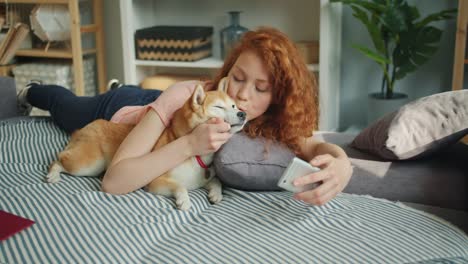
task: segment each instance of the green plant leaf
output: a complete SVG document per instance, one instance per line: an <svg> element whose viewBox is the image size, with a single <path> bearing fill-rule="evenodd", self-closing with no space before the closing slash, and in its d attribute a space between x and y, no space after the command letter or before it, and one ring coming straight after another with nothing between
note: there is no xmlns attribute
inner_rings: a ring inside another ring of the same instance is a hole
<svg viewBox="0 0 468 264"><path fill-rule="evenodd" d="M452 19L456 15L457 11L457 9L448 9L450 10L446 10L439 12L431 14L422 19L421 21L416 23L416 27L423 27L432 22L441 20Z"/></svg>
<svg viewBox="0 0 468 264"><path fill-rule="evenodd" d="M351 9L354 11L353 16L358 19L365 25L369 24L369 21L367 13L360 8L356 6L351 6Z"/></svg>
<svg viewBox="0 0 468 264"><path fill-rule="evenodd" d="M410 64L405 64L405 65L397 69L397 71L395 73L395 79L398 80L399 80L405 77L407 74L416 70L416 68L413 64L409 63Z"/></svg>
<svg viewBox="0 0 468 264"><path fill-rule="evenodd" d="M385 10L385 11L382 15L382 24L390 31L397 34L400 32L407 30L407 27L404 14L401 10L394 8L390 7Z"/></svg>
<svg viewBox="0 0 468 264"><path fill-rule="evenodd" d="M442 35L442 31L439 29L431 26L427 26L423 28L422 28L417 35L416 38L418 41L418 43L438 43Z"/></svg>
<svg viewBox="0 0 468 264"><path fill-rule="evenodd" d="M409 28L408 29L408 30L399 34L398 44L399 44L402 50L405 50L412 46L413 46L419 41L414 37L418 35L420 30L419 29Z"/></svg>
<svg viewBox="0 0 468 264"><path fill-rule="evenodd" d="M375 12L374 11L371 15L371 18L370 23L372 23L377 26L380 22L380 14L378 14Z"/></svg>
<svg viewBox="0 0 468 264"><path fill-rule="evenodd" d="M394 65L394 67L400 67L408 63L410 63L409 56L405 53L406 52L399 47L396 47L393 52L392 56L392 60Z"/></svg>
<svg viewBox="0 0 468 264"><path fill-rule="evenodd" d="M422 44L424 45L422 45L418 47L418 51L425 54L429 54L431 55L435 53L438 49L437 47L426 45Z"/></svg>
<svg viewBox="0 0 468 264"><path fill-rule="evenodd" d="M371 50L366 47L359 45L355 45L357 44L351 46L354 46L352 47L357 49L361 52L366 56L377 62L378 64L383 65L390 63L390 62L386 57L382 55L377 52Z"/></svg>
<svg viewBox="0 0 468 264"><path fill-rule="evenodd" d="M411 58L411 60L412 64L416 66L420 66L426 63L430 58L429 54L419 53L415 53Z"/></svg>
<svg viewBox="0 0 468 264"><path fill-rule="evenodd" d="M366 27L370 35L375 48L381 53L385 54L386 50L385 49L385 44L382 35L378 26L378 25L370 21L366 12L360 8L355 6L352 6L353 12L354 10L353 16L360 20ZM374 12L373 14L371 15L376 16Z"/></svg>
<svg viewBox="0 0 468 264"><path fill-rule="evenodd" d="M411 25L412 22L416 20L420 17L420 14L418 10L415 6L411 6L407 4L406 4L402 6L401 11L404 15L405 19L407 22L407 23Z"/></svg>
<svg viewBox="0 0 468 264"><path fill-rule="evenodd" d="M386 0L372 0L374 3L382 5L386 5Z"/></svg>

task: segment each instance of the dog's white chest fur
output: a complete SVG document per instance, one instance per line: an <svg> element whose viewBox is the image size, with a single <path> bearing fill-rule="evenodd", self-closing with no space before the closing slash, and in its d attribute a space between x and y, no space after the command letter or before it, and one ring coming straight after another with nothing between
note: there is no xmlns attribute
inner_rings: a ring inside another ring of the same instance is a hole
<svg viewBox="0 0 468 264"><path fill-rule="evenodd" d="M208 182L209 178L204 175L210 176L208 170L201 167L198 163L195 158L189 158L181 164L176 167L169 172L170 178L177 182L188 190L192 190L197 189L204 186ZM212 160L212 154L211 157L203 157L204 164L210 164Z"/></svg>

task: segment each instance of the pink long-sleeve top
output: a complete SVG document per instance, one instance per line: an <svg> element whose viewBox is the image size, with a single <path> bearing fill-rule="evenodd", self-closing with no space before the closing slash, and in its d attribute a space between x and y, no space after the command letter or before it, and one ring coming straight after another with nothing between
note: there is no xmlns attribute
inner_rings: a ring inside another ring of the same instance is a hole
<svg viewBox="0 0 468 264"><path fill-rule="evenodd" d="M158 114L165 126L169 124L175 111L182 107L185 102L190 98L197 84L204 84L200 81L185 81L183 82L179 82L172 85L168 88L152 103L142 106L126 106L117 111L111 118L111 122L129 124L137 124L151 108Z"/></svg>

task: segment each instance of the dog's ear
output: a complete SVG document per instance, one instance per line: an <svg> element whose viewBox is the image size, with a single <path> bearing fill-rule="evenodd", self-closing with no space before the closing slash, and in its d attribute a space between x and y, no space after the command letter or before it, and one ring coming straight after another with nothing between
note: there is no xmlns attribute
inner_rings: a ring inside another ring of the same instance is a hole
<svg viewBox="0 0 468 264"><path fill-rule="evenodd" d="M227 93L228 85L228 77L225 77L221 79L218 85L218 91L221 91Z"/></svg>
<svg viewBox="0 0 468 264"><path fill-rule="evenodd" d="M201 105L202 105L205 99L206 95L202 85L198 84L196 87L194 92L192 96L192 105L195 109Z"/></svg>

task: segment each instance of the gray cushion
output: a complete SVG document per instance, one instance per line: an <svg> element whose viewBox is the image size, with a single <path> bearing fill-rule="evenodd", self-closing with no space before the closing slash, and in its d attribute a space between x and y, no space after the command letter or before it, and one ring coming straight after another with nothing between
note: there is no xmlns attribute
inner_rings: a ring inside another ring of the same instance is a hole
<svg viewBox="0 0 468 264"><path fill-rule="evenodd" d="M215 155L213 163L218 176L224 185L238 189L249 190L261 190L265 191L270 190L280 190L277 186L277 182L285 169L294 156L294 153L284 146L276 143L268 142L264 139L260 138L251 139L242 132L234 135Z"/></svg>
<svg viewBox="0 0 468 264"><path fill-rule="evenodd" d="M341 133L316 133L316 139L336 144L342 147L350 158L351 162L354 167L353 176L344 191L348 193L369 195L390 200L417 203L448 208L468 210L468 162L466 162L468 155L468 146L460 143L452 145L429 157L416 160L398 161L390 162L368 153L363 152L351 147L350 143L356 135ZM224 185L245 190L278 190L276 183L294 155L291 151L281 145L270 143L267 147L270 155L264 156L265 141L261 139L251 139L239 132L231 138L215 156L213 163L217 174Z"/></svg>
<svg viewBox="0 0 468 264"><path fill-rule="evenodd" d="M20 115L18 113L16 102L16 87L14 79L10 77L0 77L0 119L4 119Z"/></svg>
<svg viewBox="0 0 468 264"><path fill-rule="evenodd" d="M341 133L325 133L316 137L341 146L350 158L354 169L352 177L344 192L356 194L367 194L375 197L398 201L416 203L468 211L468 145L461 143L453 144L439 151L433 155L414 160L394 161L384 160L374 155L360 151L349 145L356 135Z"/></svg>
<svg viewBox="0 0 468 264"><path fill-rule="evenodd" d="M385 159L394 160L401 160L420 157L438 151L439 149L459 141L462 137L468 133L468 90L458 90L432 95L417 100L405 105L398 110L385 116L372 124L361 132L352 142L352 146L357 148L377 155Z"/></svg>

